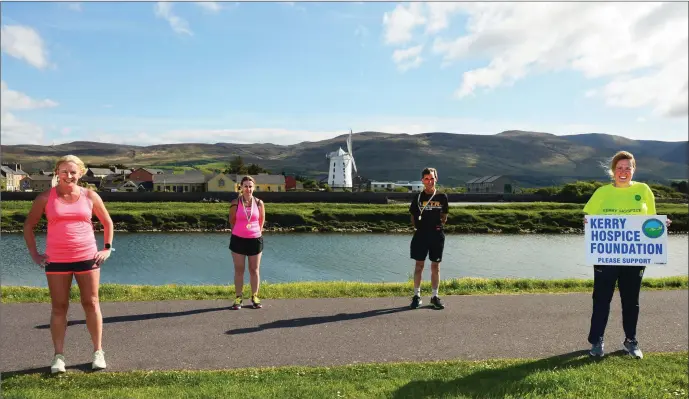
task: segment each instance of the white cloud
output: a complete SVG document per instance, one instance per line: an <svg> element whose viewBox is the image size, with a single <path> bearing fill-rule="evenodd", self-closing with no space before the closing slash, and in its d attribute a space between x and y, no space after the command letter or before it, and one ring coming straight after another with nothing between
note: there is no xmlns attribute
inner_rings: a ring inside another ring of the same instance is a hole
<svg viewBox="0 0 689 399"><path fill-rule="evenodd" d="M55 107L59 104L50 99L38 100L33 99L25 94L14 90L9 89L5 81L0 81L0 88L1 92L0 101L0 109L5 110L28 110L42 108L48 108Z"/></svg>
<svg viewBox="0 0 689 399"><path fill-rule="evenodd" d="M490 89L511 84L532 74L573 69L589 79L605 79L601 86L586 91L586 97L601 97L608 106L629 108L650 107L655 115L670 117L687 117L687 65L689 41L689 20L687 3L653 3L649 2L601 3L588 2L572 3L490 3L415 3L406 8L400 4L389 14L384 15L387 43L403 44L413 39L413 29L420 25L426 27L424 35L433 35L449 27L452 15L461 13L466 17L465 34L452 40L436 36L432 52L442 56L443 66L460 61L485 61L484 66L465 71L456 95L460 98L475 94L482 88Z"/></svg>
<svg viewBox="0 0 689 399"><path fill-rule="evenodd" d="M428 13L427 33L436 33L448 27L449 25L449 18L451 15L460 11L466 7L466 3L456 2L433 2L427 3Z"/></svg>
<svg viewBox="0 0 689 399"><path fill-rule="evenodd" d="M43 140L43 129L38 125L32 123L19 120L10 110L24 111L42 108L48 108L55 107L59 104L49 99L37 100L31 98L25 94L8 88L6 82L0 81L0 129L2 137L2 143L6 145L23 143L32 144L40 144Z"/></svg>
<svg viewBox="0 0 689 399"><path fill-rule="evenodd" d="M80 12L82 11L81 4L79 3L68 3L67 6L70 10L78 12Z"/></svg>
<svg viewBox="0 0 689 399"><path fill-rule="evenodd" d="M392 56L393 60L397 65L399 70L403 72L407 70L415 68L421 65L423 61L422 57L420 55L423 49L424 45L418 45L405 49L401 49L395 50Z"/></svg>
<svg viewBox="0 0 689 399"><path fill-rule="evenodd" d="M193 35L188 23L185 19L179 17L172 12L172 3L168 2L157 2L154 7L154 10L156 17L164 19L168 22L173 30L177 33L182 34Z"/></svg>
<svg viewBox="0 0 689 399"><path fill-rule="evenodd" d="M47 52L43 40L36 30L27 26L17 25L3 25L0 29L0 46L1 50L11 56L25 61L37 68L41 69L45 68L49 65Z"/></svg>
<svg viewBox="0 0 689 399"><path fill-rule="evenodd" d="M220 3L212 1L208 1L210 2L196 2L197 5L207 11L213 13L217 13L222 10L222 6Z"/></svg>
<svg viewBox="0 0 689 399"><path fill-rule="evenodd" d="M3 145L26 144L40 144L45 145L44 134L43 130L39 125L19 120L11 113L2 111L0 113L0 128Z"/></svg>
<svg viewBox="0 0 689 399"><path fill-rule="evenodd" d="M411 40L413 31L416 26L426 24L426 19L422 14L423 4L419 3L410 3L407 8L402 4L397 5L391 13L384 13L383 19L383 23L385 30L385 42L389 44L404 44Z"/></svg>

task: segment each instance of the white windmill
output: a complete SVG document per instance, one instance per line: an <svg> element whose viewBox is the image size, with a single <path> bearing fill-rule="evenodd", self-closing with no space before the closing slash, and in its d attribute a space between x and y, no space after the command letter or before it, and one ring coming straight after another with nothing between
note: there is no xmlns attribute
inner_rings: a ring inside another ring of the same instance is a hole
<svg viewBox="0 0 689 399"><path fill-rule="evenodd" d="M333 189L352 189L352 172L357 173L356 166L352 150L352 132L350 128L350 133L346 141L347 147L347 152L343 151L341 147L337 150L326 155L329 160L328 181L328 185Z"/></svg>

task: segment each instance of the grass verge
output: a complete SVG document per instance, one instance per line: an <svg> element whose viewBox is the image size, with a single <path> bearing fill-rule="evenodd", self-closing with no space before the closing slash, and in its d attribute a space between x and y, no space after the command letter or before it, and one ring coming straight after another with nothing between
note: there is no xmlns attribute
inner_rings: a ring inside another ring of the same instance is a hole
<svg viewBox="0 0 689 399"><path fill-rule="evenodd" d="M384 297L401 297L408 296L413 286L412 282L398 283L342 282L319 282L261 283L261 297L276 299L301 298L325 298ZM445 295L470 295L589 292L593 289L593 279L559 279L555 280L460 278L456 279L441 280L439 289ZM177 300L206 300L234 298L234 285L222 286L162 285L162 286L102 284L99 291L101 302ZM40 287L2 286L0 290L2 297L2 303L41 303L50 302L48 289ZM686 289L689 287L689 276L677 276L676 277L644 278L642 282L642 289L648 290ZM71 300L79 301L78 287L72 285ZM425 292L430 290L430 282L424 282L421 287ZM249 288L245 286L244 296L249 297Z"/></svg>
<svg viewBox="0 0 689 399"><path fill-rule="evenodd" d="M574 353L537 360L444 361L440 362L372 364L330 367L292 367L243 369L216 371L145 371L114 373L70 373L57 377L41 374L3 376L3 397L8 398L177 398L236 398L245 397L268 398L417 398L630 398L665 398L686 397L689 390L687 371L688 352L648 354L641 362L615 353L601 360L590 359L582 350Z"/></svg>
<svg viewBox="0 0 689 399"><path fill-rule="evenodd" d="M281 203L266 204L266 231L324 232L331 231L366 232L403 232L408 233L412 232L408 204L384 205L316 203L285 204ZM583 233L583 204L551 203L518 203L520 204L452 206L445 230L449 233ZM220 231L228 229L228 203L176 203L172 202L140 203L113 202L106 204L117 231ZM31 205L30 201L3 201L0 229L4 232L21 231ZM689 208L684 204L657 204L657 214L668 215L673 221L668 231L673 233L689 231ZM43 231L46 226L46 220L44 216L36 227ZM94 225L100 229L100 224L94 216Z"/></svg>

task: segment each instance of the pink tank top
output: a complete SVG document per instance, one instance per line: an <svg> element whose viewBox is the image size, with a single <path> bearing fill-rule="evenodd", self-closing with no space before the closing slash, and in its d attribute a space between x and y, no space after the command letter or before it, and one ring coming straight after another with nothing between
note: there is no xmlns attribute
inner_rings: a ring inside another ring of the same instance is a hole
<svg viewBox="0 0 689 399"><path fill-rule="evenodd" d="M254 196L250 206L245 205L241 196L237 198L238 204L236 212L236 217L235 224L232 229L232 234L244 238L256 238L261 237L261 229L259 223L259 212L257 204L257 200Z"/></svg>
<svg viewBox="0 0 689 399"><path fill-rule="evenodd" d="M80 188L80 195L77 201L73 203L67 203L58 197L56 188L51 188L48 201L45 210L46 217L48 222L46 244L46 253L49 262L65 263L85 261L93 258L98 251L93 226L91 221L93 204L84 188Z"/></svg>

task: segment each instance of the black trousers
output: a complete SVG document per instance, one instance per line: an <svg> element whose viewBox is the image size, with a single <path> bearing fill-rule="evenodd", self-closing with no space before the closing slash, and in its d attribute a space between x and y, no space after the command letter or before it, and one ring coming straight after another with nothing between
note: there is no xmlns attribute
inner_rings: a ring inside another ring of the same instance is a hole
<svg viewBox="0 0 689 399"><path fill-rule="evenodd" d="M589 343L594 344L598 342L599 338L604 336L610 309L610 305L614 292L616 283L618 284L620 295L622 311L623 327L626 338L632 340L636 339L636 330L639 312L639 298L643 274L646 266L609 266L595 265L594 271L593 310L590 331L588 338Z"/></svg>

